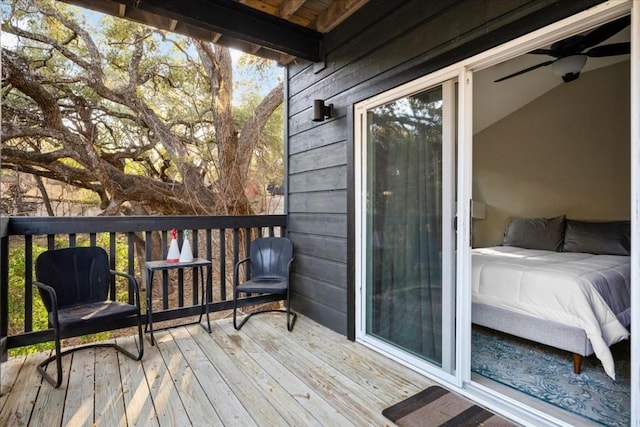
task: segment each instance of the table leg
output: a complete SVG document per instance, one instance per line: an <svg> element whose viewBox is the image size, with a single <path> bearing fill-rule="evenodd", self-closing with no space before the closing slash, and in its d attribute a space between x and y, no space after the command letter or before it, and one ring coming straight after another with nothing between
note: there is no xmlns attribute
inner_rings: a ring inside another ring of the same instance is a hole
<svg viewBox="0 0 640 427"><path fill-rule="evenodd" d="M150 334L150 341L152 346L155 346L153 330L152 307L152 296L153 282L154 270L149 270L147 276L146 290L147 298L147 304L146 308L147 314L147 323L145 327L145 334L148 327Z"/></svg>
<svg viewBox="0 0 640 427"><path fill-rule="evenodd" d="M201 311L199 321L200 325L209 333L211 333L211 329L209 313L208 299L209 295L208 288L207 284L205 282L203 272L203 267L201 266L199 267L201 279L202 295L201 302L202 300L201 307ZM207 325L206 327L201 323L204 312L206 312ZM210 269L212 267L207 267Z"/></svg>

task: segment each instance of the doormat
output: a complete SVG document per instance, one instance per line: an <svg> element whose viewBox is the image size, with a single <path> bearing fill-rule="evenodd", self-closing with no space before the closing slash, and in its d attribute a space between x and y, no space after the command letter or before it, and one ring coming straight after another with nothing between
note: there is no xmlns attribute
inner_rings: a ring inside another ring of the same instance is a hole
<svg viewBox="0 0 640 427"><path fill-rule="evenodd" d="M383 415L401 427L454 427L487 426L515 426L517 425L476 405L469 400L438 386L432 386L382 411Z"/></svg>

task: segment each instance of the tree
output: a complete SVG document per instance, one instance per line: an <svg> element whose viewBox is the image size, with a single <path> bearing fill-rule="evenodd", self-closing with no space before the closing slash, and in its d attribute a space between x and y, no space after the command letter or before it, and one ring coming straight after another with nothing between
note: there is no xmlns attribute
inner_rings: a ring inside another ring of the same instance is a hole
<svg viewBox="0 0 640 427"><path fill-rule="evenodd" d="M2 49L2 168L11 169L67 183L93 191L99 196L104 216L126 213L151 214L243 215L253 213L245 192L249 178L253 154L264 141L263 130L283 99L282 81L260 100L253 99L254 108L250 115L234 113L232 60L228 49L210 43L156 30L111 17L104 17L97 31L70 6L45 0L15 0L4 6L3 33L15 35L16 43L5 43Z"/></svg>

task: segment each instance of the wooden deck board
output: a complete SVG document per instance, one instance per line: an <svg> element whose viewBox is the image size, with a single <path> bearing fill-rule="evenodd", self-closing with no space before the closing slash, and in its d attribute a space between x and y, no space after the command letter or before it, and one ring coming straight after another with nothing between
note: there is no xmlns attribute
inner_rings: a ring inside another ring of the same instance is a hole
<svg viewBox="0 0 640 427"><path fill-rule="evenodd" d="M234 340L248 354L267 372L274 378L311 414L318 420L321 420L325 425L340 426L355 426L348 419L325 400L321 396L315 389L304 382L290 371L288 367L278 361L262 347L247 335L243 332L236 332L231 323L218 323L218 326L230 336L233 337L236 333L238 338Z"/></svg>
<svg viewBox="0 0 640 427"><path fill-rule="evenodd" d="M321 423L310 414L287 390L280 382L267 371L247 353L244 346L238 345L237 340L234 339L235 335L227 335L223 330L217 328L213 328L211 336L216 343L221 348L231 357L233 362L237 365L236 369L245 373L255 385L256 399L263 399L270 402L274 408L285 421L287 425L321 426Z"/></svg>
<svg viewBox="0 0 640 427"><path fill-rule="evenodd" d="M123 355L118 355L120 366L120 376L122 383L122 389L125 407L125 412L128 426L147 426L154 427L159 426L158 421L153 404L147 380L142 363L131 359ZM135 342L137 341L135 337L126 337L117 339L118 344L128 349L135 348Z"/></svg>
<svg viewBox="0 0 640 427"><path fill-rule="evenodd" d="M71 357L72 362L69 377L62 383L61 388L66 386L67 394L63 416L62 425L84 426L89 427L93 426L94 416L93 412L95 396L94 391L95 353L95 349L92 348L80 351L77 351L65 357ZM43 382L42 386L49 386L47 382ZM36 373L34 377L40 377Z"/></svg>
<svg viewBox="0 0 640 427"><path fill-rule="evenodd" d="M126 419L121 378L119 369L114 370L114 366L119 368L118 356L117 352L110 348L100 348L96 350L95 375L95 395L94 416L96 426L126 427L127 424Z"/></svg>
<svg viewBox="0 0 640 427"><path fill-rule="evenodd" d="M167 363L168 367L192 425L222 426L223 424L210 401L198 378L199 377L192 367L190 354L193 350L184 343L192 340L189 334L185 332L183 328L179 327L171 331L167 331L167 335L159 340L158 344ZM201 373L200 380L207 381L206 373ZM187 351L187 358L183 353Z"/></svg>
<svg viewBox="0 0 640 427"><path fill-rule="evenodd" d="M214 409L222 421L224 425L232 425L255 426L257 425L240 401L234 394L232 389L222 377L211 360L207 357L207 353L203 348L208 348L211 344L207 339L203 339L199 334L193 334L195 340L190 344L194 349L199 351L199 353L193 352L190 363L195 364L195 369L201 378L202 386L212 403ZM185 340L184 347L189 342Z"/></svg>
<svg viewBox="0 0 640 427"><path fill-rule="evenodd" d="M155 334L156 345L152 346L147 342L145 348L145 354L142 361L149 386L152 398L160 426L183 425L189 425L190 423L186 410L175 387L167 365L171 363L170 359L165 359L161 353L161 348L159 341L169 340L171 336L168 331L162 331Z"/></svg>
<svg viewBox="0 0 640 427"><path fill-rule="evenodd" d="M287 363L291 371L324 392L324 398L331 402L334 406L341 409L346 416L356 423L361 416L370 420L376 425L383 425L389 421L380 413L386 405L382 397L361 386L357 380L345 375L333 366L325 362L301 344L266 322L257 321L253 322L250 328L248 322L244 331L266 347L271 348L273 352L283 363Z"/></svg>
<svg viewBox="0 0 640 427"><path fill-rule="evenodd" d="M206 344L215 342L208 336L204 337L205 343L202 340L202 335L196 335L196 337L201 337L201 347L207 356L218 370L223 378L251 416L258 425L286 425L285 420L272 405L272 403L264 398L260 399L255 398L260 394L256 387L255 381L244 371L239 368L233 355L229 355L223 350L216 346Z"/></svg>
<svg viewBox="0 0 640 427"><path fill-rule="evenodd" d="M292 332L288 332L281 314L267 314L254 317L241 331L235 331L229 318L215 321L211 335L195 324L156 332L157 346L152 346L145 338L145 353L141 362L132 360L112 349L86 349L63 358L64 380L60 389L54 389L35 371L35 365L46 357L45 353L12 359L2 364L0 407L0 425L47 426L163 426L214 425L230 426L315 425L355 426L364 425L393 425L380 414L382 409L432 384L430 380L301 316ZM118 338L118 343L128 348L135 347L135 337Z"/></svg>
<svg viewBox="0 0 640 427"><path fill-rule="evenodd" d="M32 354L27 356L24 364L20 365L19 373L15 377L15 381L8 396L0 416L0 426L24 426L28 425L33 407L39 390L40 376L37 372L36 367L37 363L41 360L40 357L47 357L47 355L42 355ZM38 380L33 381L34 377Z"/></svg>
<svg viewBox="0 0 640 427"><path fill-rule="evenodd" d="M0 411L1 413L7 400L10 392L14 384L22 366L26 360L26 356L17 356L19 357L10 358L7 362L0 364Z"/></svg>
<svg viewBox="0 0 640 427"><path fill-rule="evenodd" d="M37 399L34 405L33 411L30 422L33 425L61 425L63 415L66 396L66 389L61 387L56 389L47 385L46 387L40 387ZM62 360L63 374L63 378L68 378L71 365L71 357L64 357ZM55 378L56 372L56 364L53 362L47 366L47 372ZM37 362L39 363L46 358L44 357ZM46 383L44 379L41 382ZM40 375L36 373L38 378Z"/></svg>

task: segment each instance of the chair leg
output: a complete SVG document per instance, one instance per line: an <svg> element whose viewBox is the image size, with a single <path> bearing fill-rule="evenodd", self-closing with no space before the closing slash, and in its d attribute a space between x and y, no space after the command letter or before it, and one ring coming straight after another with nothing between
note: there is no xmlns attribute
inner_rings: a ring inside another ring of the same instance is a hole
<svg viewBox="0 0 640 427"><path fill-rule="evenodd" d="M286 311L287 315L287 330L291 332L294 326L297 316L297 314L291 311L290 308L290 299L287 295L287 303L286 301L287 307Z"/></svg>
<svg viewBox="0 0 640 427"><path fill-rule="evenodd" d="M240 330L244 325L253 315L271 312L280 312L288 314L286 319L288 331L292 331L297 317L296 313L290 310L290 301L291 300L287 299L286 308L285 310L281 309L269 309L255 312L247 314L242 320L239 325L237 324L236 317L237 301L234 293L233 325L236 330Z"/></svg>
<svg viewBox="0 0 640 427"><path fill-rule="evenodd" d="M61 349L59 334L56 334L55 345L55 354L37 365L37 369L44 379L55 388L59 388L62 382L62 356L75 352L75 351L98 347L107 348L114 348L134 360L139 361L143 356L144 350L142 326L142 321L140 316L138 316L138 343L136 346L138 350L138 354L136 355L115 343L105 343L91 344L77 347L63 351ZM57 379L54 379L48 372L47 374L46 369L50 363L55 360L56 362Z"/></svg>
<svg viewBox="0 0 640 427"><path fill-rule="evenodd" d="M144 345L142 329L142 323L141 316L138 316L138 339L139 337L138 343L136 346L138 351L137 355L134 354L120 346L114 343L104 344L98 344L98 346L102 346L113 347L133 360L138 361L142 358L144 351Z"/></svg>
<svg viewBox="0 0 640 427"><path fill-rule="evenodd" d="M239 330L241 330L240 329L244 323L244 320L238 327L237 322L237 295L237 291L234 290L233 303L233 321L234 329Z"/></svg>
<svg viewBox="0 0 640 427"><path fill-rule="evenodd" d="M61 360L63 353L61 352L61 348L59 332L56 329L55 334L55 354L42 362L36 367L38 371L49 384L56 388L60 386L62 382L62 369ZM54 360L56 361L56 380L50 374L45 371L49 363Z"/></svg>

